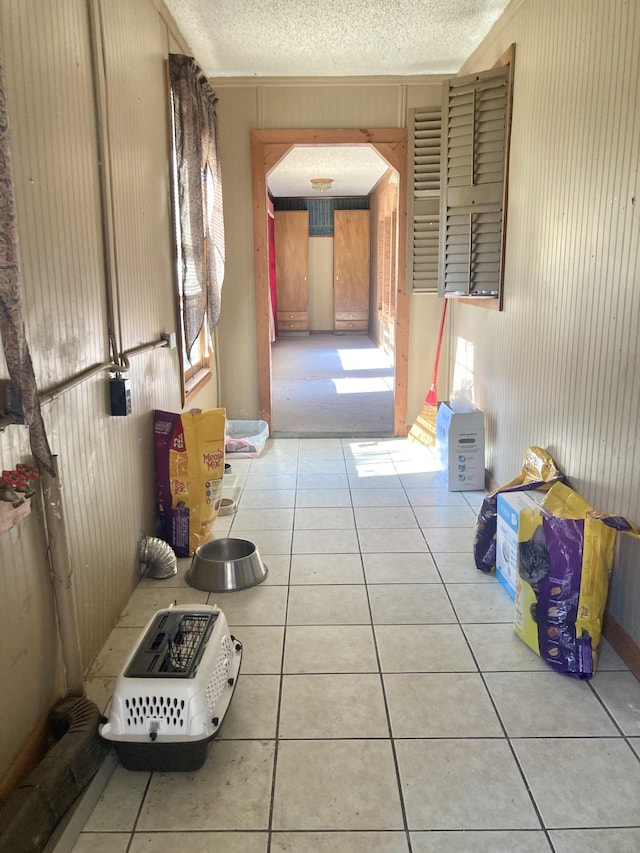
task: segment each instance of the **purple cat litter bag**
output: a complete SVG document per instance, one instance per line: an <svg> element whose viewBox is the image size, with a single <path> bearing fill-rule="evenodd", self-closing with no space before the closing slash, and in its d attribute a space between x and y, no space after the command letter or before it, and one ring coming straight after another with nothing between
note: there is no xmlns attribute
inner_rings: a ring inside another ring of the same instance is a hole
<svg viewBox="0 0 640 853"><path fill-rule="evenodd" d="M497 496L501 492L532 490L547 488L553 483L564 479L564 475L560 472L552 458L545 449L535 446L528 448L520 475L486 496L484 500L477 518L473 546L475 564L477 569L486 573L494 572L496 561Z"/></svg>
<svg viewBox="0 0 640 853"><path fill-rule="evenodd" d="M618 530L638 537L638 532L624 518L600 514L565 484L558 482L550 488L539 509L521 516L519 537L514 624L514 631L525 643L555 670L583 679L590 679L597 667L597 650L600 639Z"/></svg>

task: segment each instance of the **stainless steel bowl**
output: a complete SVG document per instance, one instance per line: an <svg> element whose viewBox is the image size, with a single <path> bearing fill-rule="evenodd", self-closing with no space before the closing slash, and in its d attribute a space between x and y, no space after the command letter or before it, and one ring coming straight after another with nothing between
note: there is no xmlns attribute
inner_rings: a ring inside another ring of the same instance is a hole
<svg viewBox="0 0 640 853"><path fill-rule="evenodd" d="M267 577L268 569L263 563L255 545L248 540L233 538L220 538L205 543L197 548L193 556L191 566L185 576L185 580L192 587L207 592L224 592L245 589L259 584Z"/></svg>

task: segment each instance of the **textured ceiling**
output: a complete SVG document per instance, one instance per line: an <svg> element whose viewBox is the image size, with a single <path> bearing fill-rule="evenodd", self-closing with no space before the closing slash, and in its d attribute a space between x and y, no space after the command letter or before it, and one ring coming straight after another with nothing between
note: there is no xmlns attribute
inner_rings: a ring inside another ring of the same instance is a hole
<svg viewBox="0 0 640 853"><path fill-rule="evenodd" d="M207 77L245 77L401 76L457 73L508 4L510 0L326 0L314 4L298 0L164 0ZM333 177L333 186L324 196L367 196L386 169L384 163L369 146L328 148L295 148L271 174L267 186L275 197L304 197L321 196L311 189L311 177Z"/></svg>
<svg viewBox="0 0 640 853"><path fill-rule="evenodd" d="M207 76L274 77L415 75L456 73L506 7L510 0L326 0L312 4L301 0L164 0Z"/></svg>
<svg viewBox="0 0 640 853"><path fill-rule="evenodd" d="M273 197L317 197L367 196L388 167L384 160L369 145L333 147L329 146L309 147L295 147L271 172L268 179L268 187ZM329 178L333 180L332 188L322 193L311 189L311 178Z"/></svg>

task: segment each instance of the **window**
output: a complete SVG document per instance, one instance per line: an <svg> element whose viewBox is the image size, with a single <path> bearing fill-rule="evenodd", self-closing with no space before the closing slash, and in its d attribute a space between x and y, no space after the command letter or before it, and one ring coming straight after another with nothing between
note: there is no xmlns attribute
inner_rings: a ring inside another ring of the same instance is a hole
<svg viewBox="0 0 640 853"><path fill-rule="evenodd" d="M438 289L438 252L439 230L441 140L441 106L409 109L409 154L411 166L412 187L409 193L408 216L410 231L407 243L408 253L407 265L409 289L413 292L432 292Z"/></svg>
<svg viewBox="0 0 640 853"><path fill-rule="evenodd" d="M501 308L505 235L509 140L514 52L513 45L496 68L471 75L452 78L445 86L443 109L439 259L439 294L448 297L468 297L470 301L484 298L495 308Z"/></svg>
<svg viewBox="0 0 640 853"><path fill-rule="evenodd" d="M169 54L169 69L173 146L172 173L178 278L178 296L183 366L183 404L189 394L211 377L211 353L213 332L219 320L222 284L224 276L224 234L222 196L217 138L216 98L199 66L190 57Z"/></svg>

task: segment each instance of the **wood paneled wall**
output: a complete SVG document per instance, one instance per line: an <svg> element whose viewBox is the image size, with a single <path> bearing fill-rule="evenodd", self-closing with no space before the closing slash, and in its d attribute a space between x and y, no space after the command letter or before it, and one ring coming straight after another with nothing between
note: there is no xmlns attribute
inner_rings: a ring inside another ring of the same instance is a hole
<svg viewBox="0 0 640 853"><path fill-rule="evenodd" d="M114 294L120 349L127 350L176 330L168 161L168 114L164 65L170 37L154 0L56 0L0 0L0 55L5 71L18 218L25 326L39 389L44 390L110 358L107 341L105 247L101 199L101 171L109 167L107 191L114 222ZM162 348L131 358L132 415L126 418L109 415L108 373L100 374L42 407L49 438L59 466L78 617L83 665L87 668L106 640L139 578L138 549L141 536L155 533L152 409L181 410L178 352ZM21 749L55 700L65 693L43 519L37 509L17 527L0 537L0 594L3 604L2 690L0 694L0 789ZM0 433L0 466L7 469L30 459L26 428L12 425ZM102 127L92 64L91 6L101 35L97 44L104 73L100 80L104 95ZM104 158L99 157L99 133L108 142ZM0 379L8 375L0 355Z"/></svg>
<svg viewBox="0 0 640 853"><path fill-rule="evenodd" d="M501 314L463 305L455 305L452 347L465 340L473 352L476 401L485 412L488 430L488 466L496 482L507 481L520 470L524 451L529 444L547 446L576 488L602 512L621 514L640 525L640 350L638 330L640 325L638 164L640 151L640 5L622 0L585 1L526 0L513 3L464 69L472 71L491 66L511 43L517 44L511 146L504 310ZM610 606L616 618L640 644L640 543L624 540L614 575Z"/></svg>

